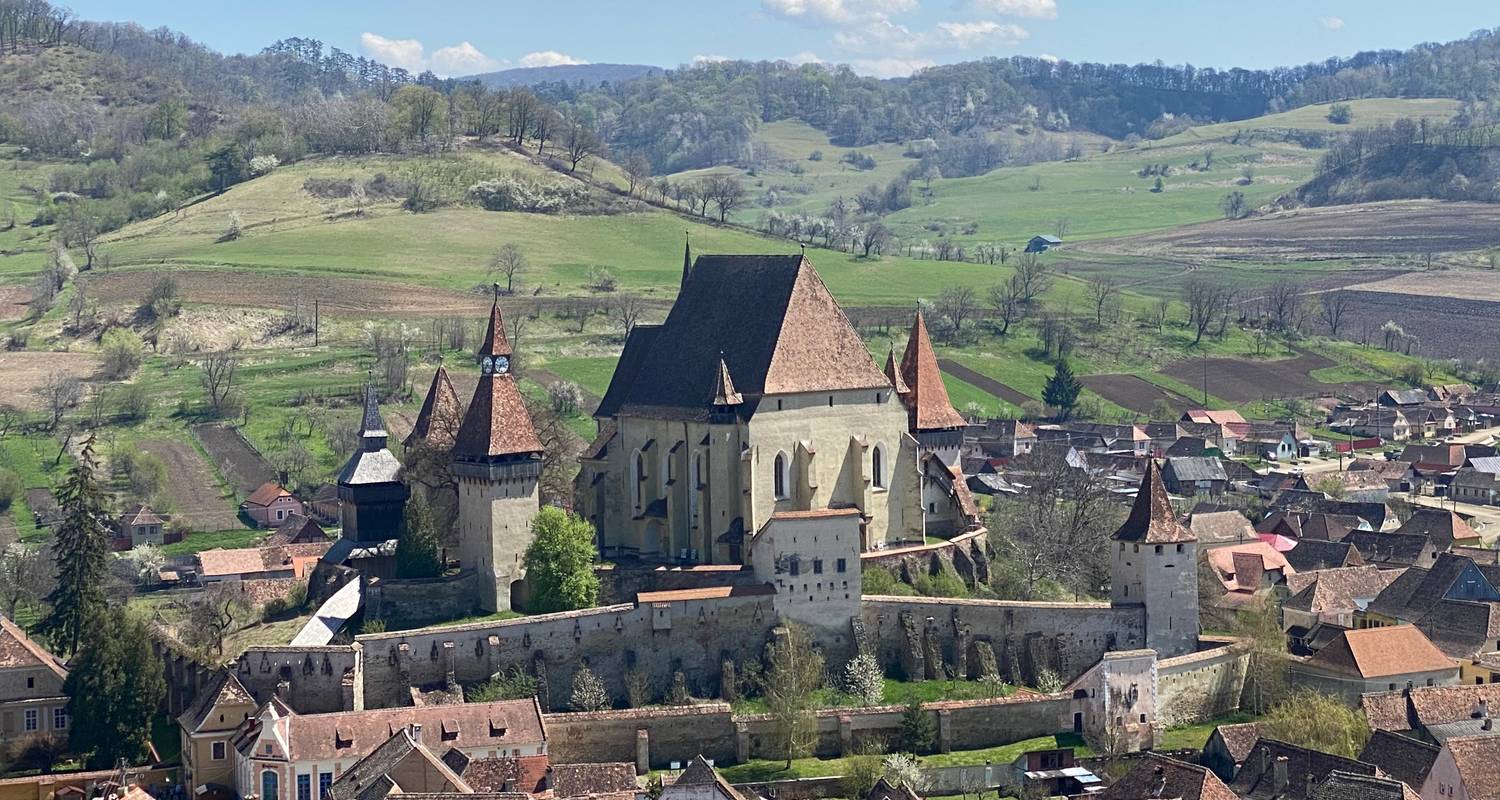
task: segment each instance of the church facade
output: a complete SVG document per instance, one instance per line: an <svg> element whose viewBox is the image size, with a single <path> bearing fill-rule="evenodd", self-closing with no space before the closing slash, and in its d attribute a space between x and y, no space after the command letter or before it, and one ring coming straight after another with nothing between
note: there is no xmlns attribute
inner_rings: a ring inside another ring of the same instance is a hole
<svg viewBox="0 0 1500 800"><path fill-rule="evenodd" d="M749 544L778 514L848 510L862 550L873 550L955 532L977 522L962 479L933 444L953 436L928 436L916 426L926 418L961 434L962 420L950 407L923 324L918 320L900 369L881 370L807 258L796 256L702 256L686 269L679 297L662 325L638 325L630 332L614 377L595 415L600 433L584 454L575 492L578 511L596 526L601 556L687 564L740 564L748 562ZM914 384L927 390L921 398L910 390Z"/></svg>

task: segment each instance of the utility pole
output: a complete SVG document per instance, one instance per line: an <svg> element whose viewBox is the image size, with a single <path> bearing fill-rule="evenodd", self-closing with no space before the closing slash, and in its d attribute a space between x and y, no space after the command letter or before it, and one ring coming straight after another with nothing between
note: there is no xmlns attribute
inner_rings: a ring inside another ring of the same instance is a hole
<svg viewBox="0 0 1500 800"><path fill-rule="evenodd" d="M315 299L314 302L314 327L315 347L319 346L320 340L320 313L319 300Z"/></svg>
<svg viewBox="0 0 1500 800"><path fill-rule="evenodd" d="M1208 387L1207 357L1201 358L1202 376L1203 404L1206 410L1209 404Z"/></svg>

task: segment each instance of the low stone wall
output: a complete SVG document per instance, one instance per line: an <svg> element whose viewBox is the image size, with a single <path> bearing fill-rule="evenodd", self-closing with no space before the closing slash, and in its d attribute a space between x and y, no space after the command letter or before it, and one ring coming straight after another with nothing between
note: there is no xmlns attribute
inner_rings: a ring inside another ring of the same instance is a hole
<svg viewBox="0 0 1500 800"><path fill-rule="evenodd" d="M1239 709L1249 661L1248 650L1231 638L1205 638L1199 643L1212 645L1207 649L1157 662L1159 719L1162 725L1169 726L1200 723L1225 715Z"/></svg>
<svg viewBox="0 0 1500 800"><path fill-rule="evenodd" d="M865 596L862 603L861 632L883 664L910 679L952 677L980 677L986 662L992 658L1002 677L1015 684L1034 683L1042 669L1052 670L1066 683L1097 663L1105 652L1144 647L1144 613L1139 607L1114 607L1105 603L1048 603L937 598Z"/></svg>
<svg viewBox="0 0 1500 800"><path fill-rule="evenodd" d="M555 763L589 762L636 762L638 770L668 768L674 761L684 765L699 754L723 764L736 761L736 734L730 706L723 702L695 706L581 713L548 714L545 718L549 740L549 754Z"/></svg>
<svg viewBox="0 0 1500 800"><path fill-rule="evenodd" d="M878 566L891 571L904 582L911 584L919 572L936 575L945 569L951 569L970 587L989 581L989 557L986 531L980 530L962 533L944 542L893 548L861 553L861 563L863 567Z"/></svg>
<svg viewBox="0 0 1500 800"><path fill-rule="evenodd" d="M756 582L752 569L739 565L705 565L682 567L623 562L619 564L597 566L594 571L600 582L599 604L606 605L634 602L638 593L717 587L752 584Z"/></svg>
<svg viewBox="0 0 1500 800"><path fill-rule="evenodd" d="M368 581L364 589L364 614L366 618L378 618L386 621L388 629L393 629L428 624L435 620L450 619L477 609L479 596L475 570L466 570L453 575L421 579L397 579L391 578Z"/></svg>

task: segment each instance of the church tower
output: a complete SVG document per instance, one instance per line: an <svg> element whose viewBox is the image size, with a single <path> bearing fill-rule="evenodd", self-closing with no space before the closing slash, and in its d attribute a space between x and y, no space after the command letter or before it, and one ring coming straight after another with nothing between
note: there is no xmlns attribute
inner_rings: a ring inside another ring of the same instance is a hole
<svg viewBox="0 0 1500 800"><path fill-rule="evenodd" d="M920 442L923 451L938 456L949 468L958 466L965 422L962 416L952 407L922 313L918 311L900 364L896 391L908 410L911 434ZM888 371L893 372L892 365L888 360Z"/></svg>
<svg viewBox="0 0 1500 800"><path fill-rule="evenodd" d="M539 509L539 487L543 450L511 370L512 350L505 333L497 295L477 358L482 373L455 437L452 470L458 482L459 557L463 568L476 570L480 580L480 605L488 611L511 610L513 588L524 578L523 555L531 540L531 524Z"/></svg>
<svg viewBox="0 0 1500 800"><path fill-rule="evenodd" d="M387 447L388 435L379 413L375 388L367 384L359 440L359 447L341 469L337 479L337 495L340 501L342 537L363 544L381 544L397 539L409 490L401 480L401 464Z"/></svg>
<svg viewBox="0 0 1500 800"><path fill-rule="evenodd" d="M1196 541L1195 534L1178 520L1162 482L1159 467L1150 459L1129 517L1113 535L1111 544L1112 606L1141 606L1144 611L1145 647L1155 650L1161 659L1195 652L1199 632Z"/></svg>

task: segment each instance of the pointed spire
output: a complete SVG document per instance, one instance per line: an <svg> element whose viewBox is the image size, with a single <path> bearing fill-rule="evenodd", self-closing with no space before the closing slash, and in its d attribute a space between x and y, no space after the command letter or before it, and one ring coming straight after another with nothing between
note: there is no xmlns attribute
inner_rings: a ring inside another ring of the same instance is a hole
<svg viewBox="0 0 1500 800"><path fill-rule="evenodd" d="M690 239L690 232L685 230L685 242L681 284L680 289L685 287L691 272L692 266Z"/></svg>
<svg viewBox="0 0 1500 800"><path fill-rule="evenodd" d="M450 446L462 417L462 405L445 367L439 365L435 373L411 432L402 444L408 449L418 442L427 442L440 447Z"/></svg>
<svg viewBox="0 0 1500 800"><path fill-rule="evenodd" d="M386 447L387 433L379 412L378 397L373 381L369 381L366 386L363 413L359 434L361 441L361 448L366 451L376 451Z"/></svg>
<svg viewBox="0 0 1500 800"><path fill-rule="evenodd" d="M900 366L900 372L909 390L903 398L911 411L915 430L933 430L962 427L966 422L951 405L922 312L918 309Z"/></svg>
<svg viewBox="0 0 1500 800"><path fill-rule="evenodd" d="M478 358L501 356L509 357L512 353L511 346L506 336L504 324L499 305L498 283L496 286L496 294L492 308L486 334L477 354Z"/></svg>
<svg viewBox="0 0 1500 800"><path fill-rule="evenodd" d="M884 369L885 374L892 384L898 396L906 395L910 390L899 370L894 353L894 343L892 342L889 349L888 356Z"/></svg>
<svg viewBox="0 0 1500 800"><path fill-rule="evenodd" d="M1179 521L1161 478L1160 470L1154 459L1147 459L1146 469L1130 514L1124 524L1111 537L1117 540L1148 544L1178 543L1196 541L1196 535Z"/></svg>
<svg viewBox="0 0 1500 800"><path fill-rule="evenodd" d="M743 402L743 397L735 388L722 352L720 350L718 365L716 372L712 405L720 407L736 406Z"/></svg>

